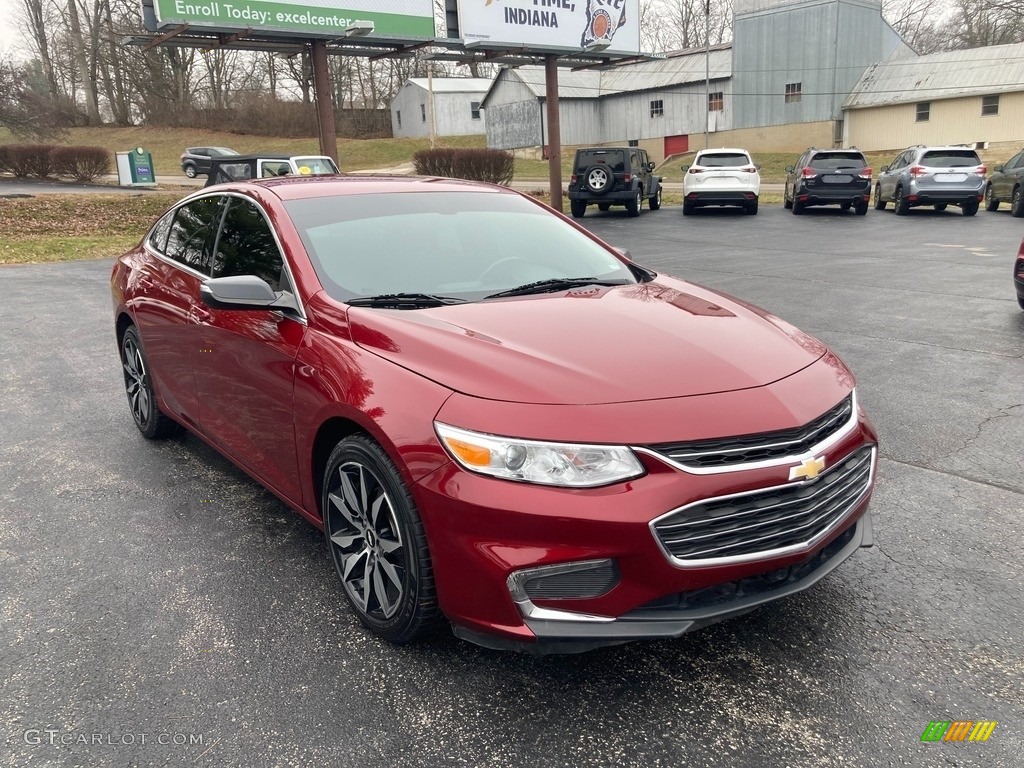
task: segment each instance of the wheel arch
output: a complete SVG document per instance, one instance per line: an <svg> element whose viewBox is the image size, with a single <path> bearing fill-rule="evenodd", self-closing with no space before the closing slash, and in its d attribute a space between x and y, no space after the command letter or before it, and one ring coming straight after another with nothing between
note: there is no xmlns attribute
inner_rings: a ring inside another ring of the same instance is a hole
<svg viewBox="0 0 1024 768"><path fill-rule="evenodd" d="M128 328L135 325L134 319L129 315L127 311L122 310L118 315L115 325L116 338L119 349L121 344L125 332Z"/></svg>
<svg viewBox="0 0 1024 768"><path fill-rule="evenodd" d="M310 465L314 497L316 504L316 512L319 516L322 489L327 462L336 445L342 440L353 435L359 434L367 436L379 443L380 441L362 426L354 420L340 416L331 416L319 426L313 441L310 459ZM390 453L386 446L382 446L386 453Z"/></svg>

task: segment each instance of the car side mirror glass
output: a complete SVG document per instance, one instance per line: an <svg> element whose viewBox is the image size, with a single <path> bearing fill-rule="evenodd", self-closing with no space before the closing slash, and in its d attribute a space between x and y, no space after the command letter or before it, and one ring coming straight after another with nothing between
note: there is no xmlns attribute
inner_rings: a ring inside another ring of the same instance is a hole
<svg viewBox="0 0 1024 768"><path fill-rule="evenodd" d="M1005 169L1003 164L998 164L994 166L994 171L997 172L1001 172Z"/></svg>
<svg viewBox="0 0 1024 768"><path fill-rule="evenodd" d="M794 173L795 171L795 166L791 165L790 165L786 167L786 172L789 173Z"/></svg>
<svg viewBox="0 0 1024 768"><path fill-rule="evenodd" d="M242 275L209 279L200 286L200 296L202 301L212 308L230 310L255 310L272 308L279 297L267 282L255 275Z"/></svg>
<svg viewBox="0 0 1024 768"><path fill-rule="evenodd" d="M684 172L688 171L690 167L689 165L683 165L685 166L681 166L681 170Z"/></svg>
<svg viewBox="0 0 1024 768"><path fill-rule="evenodd" d="M654 162L649 162L646 167L649 172L651 172L654 170L656 166Z"/></svg>
<svg viewBox="0 0 1024 768"><path fill-rule="evenodd" d="M890 170L890 166L888 165L886 165L881 167L881 172L887 172Z"/></svg>
<svg viewBox="0 0 1024 768"><path fill-rule="evenodd" d="M762 169L762 165L756 163L755 168L758 172L759 171Z"/></svg>

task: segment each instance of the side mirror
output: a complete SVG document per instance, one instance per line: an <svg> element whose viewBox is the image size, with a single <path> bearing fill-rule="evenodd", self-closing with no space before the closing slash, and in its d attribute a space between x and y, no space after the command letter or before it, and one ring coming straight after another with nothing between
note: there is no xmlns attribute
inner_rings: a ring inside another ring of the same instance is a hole
<svg viewBox="0 0 1024 768"><path fill-rule="evenodd" d="M786 167L786 172L790 174L795 172L795 166L791 165L787 166Z"/></svg>
<svg viewBox="0 0 1024 768"><path fill-rule="evenodd" d="M688 171L691 166L689 165L683 165L685 166L681 166L681 169L684 173Z"/></svg>
<svg viewBox="0 0 1024 768"><path fill-rule="evenodd" d="M1003 164L998 164L994 166L994 171L997 172L1001 172L1005 169Z"/></svg>
<svg viewBox="0 0 1024 768"><path fill-rule="evenodd" d="M650 162L646 164L646 170L650 172L653 172L656 166L654 162Z"/></svg>
<svg viewBox="0 0 1024 768"><path fill-rule="evenodd" d="M890 166L888 165L884 165L886 166L882 166L881 171L882 172L884 173L889 171L890 170Z"/></svg>
<svg viewBox="0 0 1024 768"><path fill-rule="evenodd" d="M200 286L200 295L202 302L214 309L231 310L249 310L272 309L279 298L266 281L254 275L243 275L210 279Z"/></svg>
<svg viewBox="0 0 1024 768"><path fill-rule="evenodd" d="M758 172L759 171L762 169L762 165L756 163L755 168Z"/></svg>

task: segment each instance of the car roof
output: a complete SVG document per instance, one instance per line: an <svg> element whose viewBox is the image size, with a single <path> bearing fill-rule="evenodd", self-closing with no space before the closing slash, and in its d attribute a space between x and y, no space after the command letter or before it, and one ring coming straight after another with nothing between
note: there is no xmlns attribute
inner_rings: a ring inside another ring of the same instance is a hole
<svg viewBox="0 0 1024 768"><path fill-rule="evenodd" d="M292 200L349 195L438 192L461 192L518 194L513 190L497 185L451 178L386 175L355 175L291 176L223 183L204 188L203 193L220 192L233 190L242 192L260 189L271 191L282 200Z"/></svg>
<svg viewBox="0 0 1024 768"><path fill-rule="evenodd" d="M741 148L735 148L721 147L719 148L712 148L702 149L697 151L697 155L710 154L728 153L739 154L745 154L750 155L749 151Z"/></svg>

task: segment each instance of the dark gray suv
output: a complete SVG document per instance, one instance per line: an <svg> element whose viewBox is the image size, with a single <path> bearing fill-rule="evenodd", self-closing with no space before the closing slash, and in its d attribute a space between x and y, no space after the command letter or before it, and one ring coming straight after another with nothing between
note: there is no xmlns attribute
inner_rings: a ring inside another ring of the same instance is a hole
<svg viewBox="0 0 1024 768"><path fill-rule="evenodd" d="M584 216L588 205L596 204L601 211L606 211L613 205L624 205L630 216L638 216L645 198L651 211L660 209L662 193L661 177L653 175L655 164L651 162L646 151L637 147L596 147L577 150L568 191L572 216L577 219Z"/></svg>
<svg viewBox="0 0 1024 768"><path fill-rule="evenodd" d="M185 150L180 157L181 167L187 177L194 178L200 174L208 174L211 168L211 159L238 155L239 153L231 149L223 147L190 147Z"/></svg>
<svg viewBox="0 0 1024 768"><path fill-rule="evenodd" d="M1024 217L1024 150L1021 150L1004 164L996 165L985 189L986 210L991 212L999 209L1000 203L1009 202L1011 215L1019 218Z"/></svg>
<svg viewBox="0 0 1024 768"><path fill-rule="evenodd" d="M951 205L958 205L966 217L975 215L983 198L987 169L974 149L963 146L928 147L921 145L905 149L890 165L882 168L875 187L875 208L882 211L889 201L893 202L896 215L906 215L911 207L931 206L940 211Z"/></svg>

